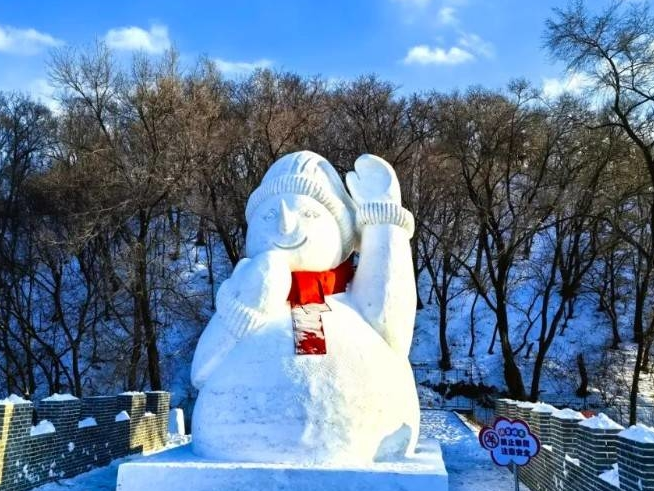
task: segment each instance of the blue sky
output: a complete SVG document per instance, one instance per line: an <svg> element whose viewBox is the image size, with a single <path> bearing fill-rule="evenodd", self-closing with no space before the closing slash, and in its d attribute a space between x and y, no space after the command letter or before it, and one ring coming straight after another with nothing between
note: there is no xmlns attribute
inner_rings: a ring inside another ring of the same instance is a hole
<svg viewBox="0 0 654 491"><path fill-rule="evenodd" d="M127 60L136 49L155 55L174 45L189 66L202 54L215 59L228 76L239 76L260 65L310 75L319 74L331 80L350 79L362 74L373 72L401 87L402 92L460 89L477 84L495 88L502 87L514 77L526 77L535 85L555 93L565 86L574 88L584 82L564 73L562 65L551 62L542 46L545 20L552 14L552 8L566 6L564 0L351 0L313 1L308 0L194 1L56 1L16 0L0 2L0 90L21 90L44 96L49 94L46 63L52 48L65 45L84 47L101 38L115 49L119 59ZM606 4L604 0L589 0L593 5Z"/></svg>

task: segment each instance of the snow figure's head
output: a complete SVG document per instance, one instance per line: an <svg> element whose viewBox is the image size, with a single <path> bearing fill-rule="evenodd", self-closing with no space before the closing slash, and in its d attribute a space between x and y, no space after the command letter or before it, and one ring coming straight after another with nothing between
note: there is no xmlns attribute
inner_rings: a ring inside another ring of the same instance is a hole
<svg viewBox="0 0 654 491"><path fill-rule="evenodd" d="M291 271L323 271L336 267L352 253L356 239L355 234L355 207L338 174L328 161L319 155L308 150L285 155L274 163L266 173L260 185L250 196L246 209L248 228L246 239L246 255L251 258L263 252L277 250L286 254Z"/></svg>

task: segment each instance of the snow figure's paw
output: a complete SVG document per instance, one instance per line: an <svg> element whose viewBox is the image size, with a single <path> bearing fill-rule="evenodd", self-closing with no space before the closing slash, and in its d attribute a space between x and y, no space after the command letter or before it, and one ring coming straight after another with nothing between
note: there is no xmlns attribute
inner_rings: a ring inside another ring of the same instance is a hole
<svg viewBox="0 0 654 491"><path fill-rule="evenodd" d="M400 186L394 170L384 159L370 154L364 154L356 160L354 166L355 170L350 172L346 176L347 186L356 204L360 206L366 203L373 202L391 202L399 204L401 202L400 193Z"/></svg>
<svg viewBox="0 0 654 491"><path fill-rule="evenodd" d="M273 312L286 306L286 302L290 291L291 283L291 272L284 254L277 251L268 251L260 254L250 259L244 257L238 264L229 280L231 289L234 294L234 298L248 307L264 312Z"/></svg>

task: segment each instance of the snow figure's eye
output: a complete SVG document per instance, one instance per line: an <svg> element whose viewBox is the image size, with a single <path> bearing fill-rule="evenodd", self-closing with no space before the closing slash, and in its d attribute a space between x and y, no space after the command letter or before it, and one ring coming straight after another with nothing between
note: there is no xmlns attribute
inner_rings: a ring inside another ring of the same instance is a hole
<svg viewBox="0 0 654 491"><path fill-rule="evenodd" d="M269 221L277 217L278 213L278 211L273 208L272 208L268 210L268 212L263 215L263 219L266 221Z"/></svg>
<svg viewBox="0 0 654 491"><path fill-rule="evenodd" d="M304 211L303 209L302 215L306 218L316 218L320 216L320 214L316 211L309 209L305 209Z"/></svg>

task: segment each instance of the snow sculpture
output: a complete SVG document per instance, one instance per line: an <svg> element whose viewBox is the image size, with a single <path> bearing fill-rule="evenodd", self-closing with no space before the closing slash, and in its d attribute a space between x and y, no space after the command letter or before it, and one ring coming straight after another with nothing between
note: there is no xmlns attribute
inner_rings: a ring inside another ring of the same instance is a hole
<svg viewBox="0 0 654 491"><path fill-rule="evenodd" d="M361 465L409 456L415 449L419 426L419 410L413 374L408 359L414 324L416 294L409 240L414 230L413 216L401 206L400 187L392 167L381 158L365 154L355 161L355 170L346 176L349 195L332 165L316 153L305 151L286 155L273 164L247 202L246 257L238 263L231 277L222 284L216 296L216 311L198 342L192 366L192 382L199 392L193 415L193 452L202 457L223 461ZM360 253L355 274L349 258L355 249Z"/></svg>

